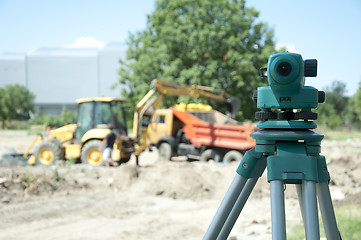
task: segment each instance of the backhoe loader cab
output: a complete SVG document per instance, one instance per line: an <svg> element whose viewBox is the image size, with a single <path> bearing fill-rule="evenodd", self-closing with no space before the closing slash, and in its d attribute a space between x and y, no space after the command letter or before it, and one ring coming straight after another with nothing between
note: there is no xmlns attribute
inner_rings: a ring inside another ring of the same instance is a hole
<svg viewBox="0 0 361 240"><path fill-rule="evenodd" d="M78 99L78 110L77 127L74 138L76 142L83 138L84 134L93 129L107 129L107 125L111 122L115 130L124 135L127 135L126 121L123 106L123 100L119 99L109 98L92 98L88 99Z"/></svg>
<svg viewBox="0 0 361 240"><path fill-rule="evenodd" d="M126 121L123 106L124 100L116 98L97 97L99 98L85 98L77 100L78 106L78 116L76 124L70 124L51 131L49 133L39 135L35 141L34 153L28 162L31 164L38 164L51 165L55 160L62 159L80 159L82 163L97 165L101 164L102 160L102 155L100 147L102 141L109 132L108 124L112 123L117 136L114 146L114 160L118 160L122 162L128 161L134 149L134 141L127 136Z"/></svg>

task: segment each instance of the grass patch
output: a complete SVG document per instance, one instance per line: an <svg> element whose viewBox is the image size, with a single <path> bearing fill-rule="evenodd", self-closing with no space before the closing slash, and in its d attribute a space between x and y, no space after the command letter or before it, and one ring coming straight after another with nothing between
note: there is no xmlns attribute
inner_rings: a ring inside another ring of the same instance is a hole
<svg viewBox="0 0 361 240"><path fill-rule="evenodd" d="M359 204L354 204L340 207L336 208L335 211L338 227L341 234L343 240L359 240L361 235L361 203L357 203ZM305 239L304 226L300 224L298 225L294 225L290 227L290 230L288 235L288 239L292 240L296 240ZM325 237L324 229L320 219L320 229L321 237Z"/></svg>
<svg viewBox="0 0 361 240"><path fill-rule="evenodd" d="M42 125L31 125L27 130L27 134L30 135L36 135L45 131L44 128L44 126Z"/></svg>
<svg viewBox="0 0 361 240"><path fill-rule="evenodd" d="M361 131L356 129L348 129L344 128L340 129L334 129L320 128L316 128L315 131L323 134L324 135L326 140L334 140L341 141L349 139L361 138Z"/></svg>

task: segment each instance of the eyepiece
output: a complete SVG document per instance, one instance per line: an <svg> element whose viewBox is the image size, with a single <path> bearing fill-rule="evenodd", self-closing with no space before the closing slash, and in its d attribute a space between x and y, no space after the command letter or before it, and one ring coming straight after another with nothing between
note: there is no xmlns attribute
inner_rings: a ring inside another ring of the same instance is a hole
<svg viewBox="0 0 361 240"><path fill-rule="evenodd" d="M289 75L292 70L292 65L288 62L282 62L278 64L277 69L278 74L282 75L280 76L285 76Z"/></svg>

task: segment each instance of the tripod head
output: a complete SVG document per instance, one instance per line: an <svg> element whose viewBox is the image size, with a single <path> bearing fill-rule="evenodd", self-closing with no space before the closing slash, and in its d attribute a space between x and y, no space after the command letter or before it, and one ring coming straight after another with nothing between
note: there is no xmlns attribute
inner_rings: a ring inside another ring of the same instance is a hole
<svg viewBox="0 0 361 240"><path fill-rule="evenodd" d="M271 55L269 59L267 68L261 68L260 73L261 77L267 77L269 86L263 87L259 87L253 97L261 111L256 112L255 117L261 121L256 127L263 128L282 128L305 129L312 129L318 127L313 120L317 120L317 113L312 112L312 109L317 108L318 104L324 102L325 98L325 92L319 91L315 88L310 86L305 86L305 77L317 77L317 59L303 60L301 54L285 52Z"/></svg>

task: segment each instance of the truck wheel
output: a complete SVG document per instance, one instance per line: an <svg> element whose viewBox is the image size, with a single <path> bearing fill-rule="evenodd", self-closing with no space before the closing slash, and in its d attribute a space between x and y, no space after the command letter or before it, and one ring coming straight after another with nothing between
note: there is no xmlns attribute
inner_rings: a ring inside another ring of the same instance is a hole
<svg viewBox="0 0 361 240"><path fill-rule="evenodd" d="M85 143L82 149L81 154L81 162L85 164L90 164L96 166L100 165L102 162L102 154L99 148L101 144L101 141L99 140L90 140L89 142Z"/></svg>
<svg viewBox="0 0 361 240"><path fill-rule="evenodd" d="M55 161L60 159L61 155L61 148L56 145L52 142L41 142L36 145L34 149L35 163L36 165L40 164L45 165L50 165L54 163Z"/></svg>
<svg viewBox="0 0 361 240"><path fill-rule="evenodd" d="M227 152L224 157L223 160L224 163L228 163L233 161L238 162L240 162L241 161L243 157L242 153L239 153L241 152L234 150L230 150L232 151Z"/></svg>
<svg viewBox="0 0 361 240"><path fill-rule="evenodd" d="M158 150L158 159L161 161L167 161L171 159L172 154L172 150L170 144L166 142L164 142L160 144Z"/></svg>
<svg viewBox="0 0 361 240"><path fill-rule="evenodd" d="M209 161L211 160L216 162L220 162L221 158L221 154L216 150L212 149L208 149L203 152L202 153L200 157L200 161L207 162L205 161Z"/></svg>

